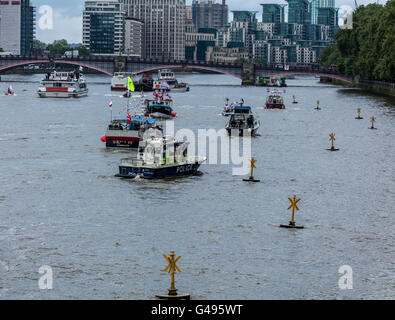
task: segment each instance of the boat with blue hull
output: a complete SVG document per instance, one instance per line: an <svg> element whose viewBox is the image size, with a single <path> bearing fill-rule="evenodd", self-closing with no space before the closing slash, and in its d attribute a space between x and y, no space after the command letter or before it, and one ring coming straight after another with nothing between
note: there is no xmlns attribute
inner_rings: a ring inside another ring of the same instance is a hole
<svg viewBox="0 0 395 320"><path fill-rule="evenodd" d="M177 113L172 109L172 105L173 101L168 93L163 91L159 92L157 91L153 94L155 99L145 99L145 107L144 112L146 117L153 117L159 119L172 119L176 117Z"/></svg>
<svg viewBox="0 0 395 320"><path fill-rule="evenodd" d="M139 177L146 179L152 179L172 177L178 177L192 175L196 174L200 166L207 159L203 157L188 156L188 150L189 142L181 142L176 140L172 137L165 137L159 138L155 137L151 137L140 142L139 150L136 158L123 159L119 167L119 173L115 177L127 178L131 179Z"/></svg>
<svg viewBox="0 0 395 320"><path fill-rule="evenodd" d="M157 124L157 119L153 118L148 118L140 116L133 116L135 117L128 116L127 118L116 120L111 121L104 136L102 136L102 141L106 143L106 148L122 148L137 149L140 143L144 138L144 136L148 134L151 136L161 136L163 130L161 126ZM157 134L153 132L158 131Z"/></svg>

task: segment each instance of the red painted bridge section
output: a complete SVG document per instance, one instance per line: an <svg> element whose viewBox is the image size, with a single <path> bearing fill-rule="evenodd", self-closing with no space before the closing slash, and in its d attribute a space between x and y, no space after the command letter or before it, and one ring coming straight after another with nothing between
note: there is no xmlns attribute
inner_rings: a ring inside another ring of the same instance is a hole
<svg viewBox="0 0 395 320"><path fill-rule="evenodd" d="M208 71L223 74L242 79L241 75L233 73L229 70L237 68L236 66L228 65L229 66L218 65L218 67L212 66L206 66L191 64L171 64L165 65L157 65L136 71L133 73L140 74L150 72L162 69L174 69L187 68ZM41 60L26 60L16 63L0 66L0 72L10 69L31 64L52 63L74 65L94 70L112 77L114 75L107 70L81 61L65 60L54 60L45 59ZM350 83L354 83L353 78L332 73L324 73L322 72L290 70L284 71L259 69L259 65L256 73L262 76L278 76L290 74L295 75L307 75L325 77L334 79Z"/></svg>
<svg viewBox="0 0 395 320"><path fill-rule="evenodd" d="M112 73L100 68L90 65L84 63L71 61L63 60L52 60L54 61L46 60L32 60L30 61L24 61L19 63L7 65L5 66L0 66L0 72L3 71L17 67L31 64L52 63L75 65L81 66L86 68L95 70L101 73L107 74L108 75L112 77L113 75Z"/></svg>

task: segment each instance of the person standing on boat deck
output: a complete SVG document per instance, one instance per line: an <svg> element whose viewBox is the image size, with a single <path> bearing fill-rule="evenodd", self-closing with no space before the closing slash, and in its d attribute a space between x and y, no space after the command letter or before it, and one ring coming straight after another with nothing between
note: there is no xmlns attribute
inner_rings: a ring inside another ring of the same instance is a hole
<svg viewBox="0 0 395 320"><path fill-rule="evenodd" d="M251 114L247 119L247 123L249 128L252 128L253 126L253 118Z"/></svg>

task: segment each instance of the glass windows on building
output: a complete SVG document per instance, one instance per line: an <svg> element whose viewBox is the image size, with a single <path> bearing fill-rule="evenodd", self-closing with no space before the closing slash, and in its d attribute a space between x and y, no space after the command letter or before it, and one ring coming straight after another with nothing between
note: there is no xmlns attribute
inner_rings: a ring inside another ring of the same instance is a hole
<svg viewBox="0 0 395 320"><path fill-rule="evenodd" d="M102 54L114 54L114 46L115 24L115 18L114 14L108 13L92 13L90 17L90 50L94 55L95 53Z"/></svg>

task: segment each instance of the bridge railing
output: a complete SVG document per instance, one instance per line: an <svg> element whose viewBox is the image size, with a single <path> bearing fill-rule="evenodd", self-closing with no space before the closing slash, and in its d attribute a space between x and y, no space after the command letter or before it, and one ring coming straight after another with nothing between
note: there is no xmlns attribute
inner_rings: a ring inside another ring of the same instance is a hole
<svg viewBox="0 0 395 320"><path fill-rule="evenodd" d="M127 63L139 64L170 65L200 66L215 68L241 69L244 65L241 63L225 62L215 62L179 60L175 60L163 58L159 59L149 59L134 57L125 57ZM111 63L115 62L116 56L102 56L94 55L88 56L66 57L61 55L33 56L19 56L10 55L6 56L0 56L0 61L20 61L49 60L78 61L87 64L96 62ZM326 68L318 64L304 64L302 65L290 64L286 71L282 65L271 63L267 63L265 64L255 64L255 70L272 71L288 73L293 72L299 72L316 73L336 75L339 76L348 77L339 73L333 68Z"/></svg>

